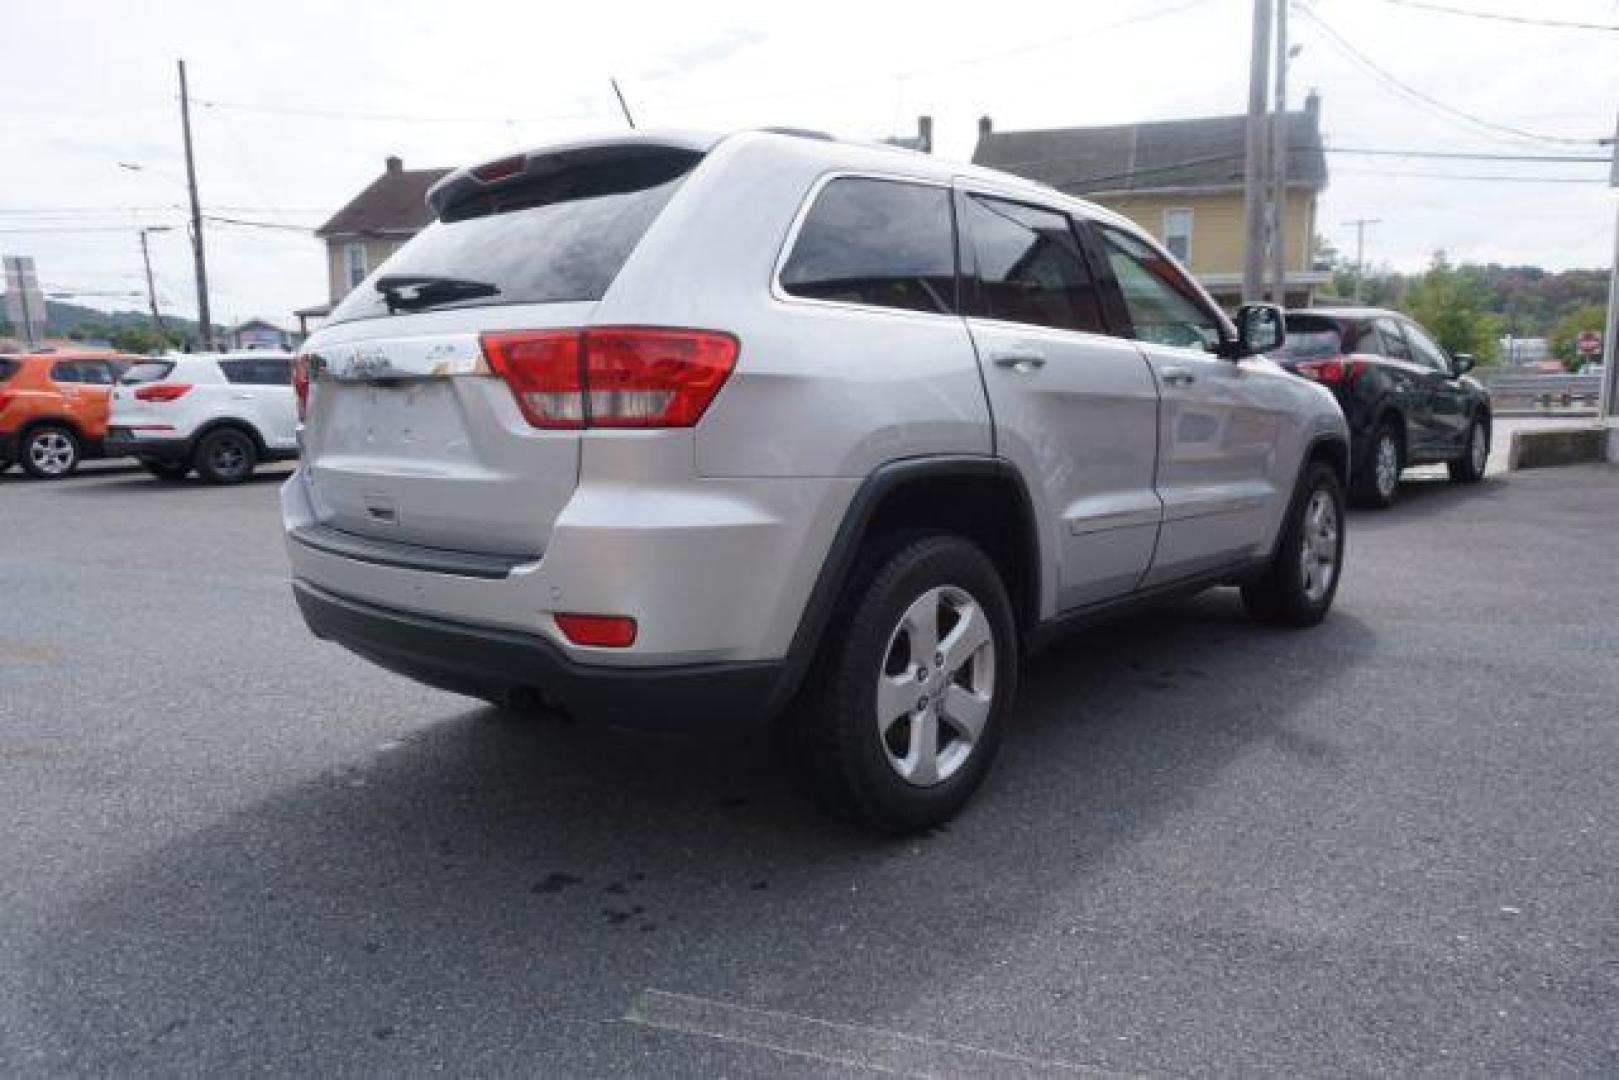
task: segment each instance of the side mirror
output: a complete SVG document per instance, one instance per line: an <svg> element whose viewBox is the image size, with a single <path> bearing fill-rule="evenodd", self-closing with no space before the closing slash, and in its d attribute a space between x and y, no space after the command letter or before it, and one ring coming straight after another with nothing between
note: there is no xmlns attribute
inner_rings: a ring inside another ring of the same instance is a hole
<svg viewBox="0 0 1619 1080"><path fill-rule="evenodd" d="M1285 340L1285 321L1281 307L1273 304L1251 303L1242 305L1237 311L1235 321L1239 336L1231 351L1233 360L1271 352L1281 347Z"/></svg>
<svg viewBox="0 0 1619 1080"><path fill-rule="evenodd" d="M1477 364L1476 358L1469 354L1456 354L1451 357L1453 372L1458 377L1467 373L1476 368Z"/></svg>

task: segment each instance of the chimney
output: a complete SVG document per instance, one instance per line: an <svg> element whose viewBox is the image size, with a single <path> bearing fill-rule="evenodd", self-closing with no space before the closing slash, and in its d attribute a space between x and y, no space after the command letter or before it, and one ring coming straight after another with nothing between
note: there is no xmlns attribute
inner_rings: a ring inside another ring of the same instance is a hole
<svg viewBox="0 0 1619 1080"><path fill-rule="evenodd" d="M992 121L990 117L986 115L980 117L978 124L979 135L980 141L992 133Z"/></svg>
<svg viewBox="0 0 1619 1080"><path fill-rule="evenodd" d="M931 153L933 146L933 117L924 115L918 118L918 148L925 153Z"/></svg>
<svg viewBox="0 0 1619 1080"><path fill-rule="evenodd" d="M402 158L391 155L386 158L386 169L388 174L393 174L397 175L402 173Z"/></svg>

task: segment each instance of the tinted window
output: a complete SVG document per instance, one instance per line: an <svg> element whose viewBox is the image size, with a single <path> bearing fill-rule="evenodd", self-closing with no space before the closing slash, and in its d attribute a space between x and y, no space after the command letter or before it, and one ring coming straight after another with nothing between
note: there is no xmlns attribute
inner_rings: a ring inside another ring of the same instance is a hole
<svg viewBox="0 0 1619 1080"><path fill-rule="evenodd" d="M466 305L595 300L601 298L638 243L699 158L696 153L663 151L631 160L581 165L482 195L447 208L442 219L418 234L376 268L368 282L385 275L447 278L494 287L469 294L452 292L430 306L435 310ZM330 321L337 322L388 315L387 301L371 284L360 284L336 307Z"/></svg>
<svg viewBox="0 0 1619 1080"><path fill-rule="evenodd" d="M110 385L113 381L109 365L96 361L64 361L53 364L51 378L56 382L80 384Z"/></svg>
<svg viewBox="0 0 1619 1080"><path fill-rule="evenodd" d="M1134 338L1159 344L1215 350L1221 342L1218 318L1202 304L1195 291L1172 261L1149 245L1121 231L1104 226L1099 229L1110 266L1119 286L1132 324Z"/></svg>
<svg viewBox="0 0 1619 1080"><path fill-rule="evenodd" d="M1296 360L1316 359L1341 355L1343 351L1342 337L1338 325L1332 320L1316 316L1304 316L1288 315L1285 320L1286 338L1283 346L1271 355Z"/></svg>
<svg viewBox="0 0 1619 1080"><path fill-rule="evenodd" d="M966 226L976 258L977 278L969 310L974 315L1057 328L1103 332L1095 284L1066 215L994 198L973 195L966 198Z"/></svg>
<svg viewBox="0 0 1619 1080"><path fill-rule="evenodd" d="M229 382L241 384L291 386L291 359L268 357L221 361L219 365Z"/></svg>
<svg viewBox="0 0 1619 1080"><path fill-rule="evenodd" d="M782 289L796 296L918 311L946 313L955 311L955 260L949 189L903 182L860 178L844 178L831 181L822 189L804 221L780 277Z"/></svg>
<svg viewBox="0 0 1619 1080"><path fill-rule="evenodd" d="M1451 372L1450 363L1442 349L1418 327L1409 323L1404 326L1408 343L1417 362L1447 375Z"/></svg>
<svg viewBox="0 0 1619 1080"><path fill-rule="evenodd" d="M1384 347L1384 355L1403 360L1411 360L1412 356L1399 327L1390 319L1379 319L1376 324L1381 336Z"/></svg>
<svg viewBox="0 0 1619 1080"><path fill-rule="evenodd" d="M0 357L0 381L4 381L10 378L18 369L20 365L17 361Z"/></svg>
<svg viewBox="0 0 1619 1080"><path fill-rule="evenodd" d="M144 362L135 364L121 374L119 381L121 385L137 385L163 380L172 370L175 364L167 362Z"/></svg>

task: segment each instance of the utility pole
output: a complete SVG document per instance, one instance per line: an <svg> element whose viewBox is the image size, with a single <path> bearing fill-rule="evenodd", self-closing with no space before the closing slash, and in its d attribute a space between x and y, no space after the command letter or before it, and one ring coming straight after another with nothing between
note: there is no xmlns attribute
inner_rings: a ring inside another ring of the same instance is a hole
<svg viewBox="0 0 1619 1080"><path fill-rule="evenodd" d="M1619 213L1616 213L1614 258L1610 271L1610 282L1604 340L1604 360L1599 415L1610 427L1608 438L1608 461L1619 463L1619 431L1612 426L1619 417ZM1619 116L1616 116L1615 134L1611 141L1612 157L1610 188L1619 194Z"/></svg>
<svg viewBox="0 0 1619 1080"><path fill-rule="evenodd" d="M611 85L628 125L630 129L634 130L636 126L625 98L616 80L613 76L610 80Z"/></svg>
<svg viewBox="0 0 1619 1080"><path fill-rule="evenodd" d="M1286 305L1285 280L1286 265L1285 230L1287 209L1286 190L1287 156L1287 69L1289 62L1287 23L1288 0L1276 0L1275 21L1276 34L1275 49L1275 100L1273 104L1271 139L1271 256L1272 302L1281 305Z"/></svg>
<svg viewBox="0 0 1619 1080"><path fill-rule="evenodd" d="M170 226L142 227L139 232L150 310L154 324L160 333L165 333L166 331L159 309L149 254L148 233L169 231Z"/></svg>
<svg viewBox="0 0 1619 1080"><path fill-rule="evenodd" d="M1245 155L1245 245L1242 296L1244 302L1259 300L1263 292L1264 261L1267 85L1272 0L1254 0Z"/></svg>
<svg viewBox="0 0 1619 1080"><path fill-rule="evenodd" d="M212 347L212 327L209 303L202 219L197 184L189 110L189 100L185 61L177 60L178 65L183 133L191 216L191 238L193 247L199 326L199 343L201 351L210 351Z"/></svg>
<svg viewBox="0 0 1619 1080"><path fill-rule="evenodd" d="M1365 230L1367 226L1379 224L1381 219L1370 219L1360 218L1343 223L1355 227L1357 233L1355 286L1353 299L1358 302L1362 300L1364 277L1364 246Z"/></svg>

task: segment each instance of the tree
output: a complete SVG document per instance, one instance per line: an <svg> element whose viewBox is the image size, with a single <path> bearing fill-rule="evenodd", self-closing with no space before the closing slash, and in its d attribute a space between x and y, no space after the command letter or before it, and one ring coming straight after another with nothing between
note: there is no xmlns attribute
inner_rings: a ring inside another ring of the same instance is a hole
<svg viewBox="0 0 1619 1080"><path fill-rule="evenodd" d="M1491 299L1474 270L1460 271L1451 265L1442 250L1435 254L1428 270L1407 287L1401 308L1432 334L1448 352L1472 354L1480 363L1493 363L1499 359L1502 319L1488 311Z"/></svg>
<svg viewBox="0 0 1619 1080"><path fill-rule="evenodd" d="M159 352L170 347L174 343L170 337L149 326L132 325L119 328L111 332L108 338L113 347L122 352L142 354Z"/></svg>
<svg viewBox="0 0 1619 1080"><path fill-rule="evenodd" d="M1606 325L1606 306L1599 304L1586 304L1567 313L1557 320L1550 331L1548 345L1553 356L1562 361L1569 371L1576 370L1584 361L1577 351L1576 339L1581 332L1589 330L1602 334Z"/></svg>

